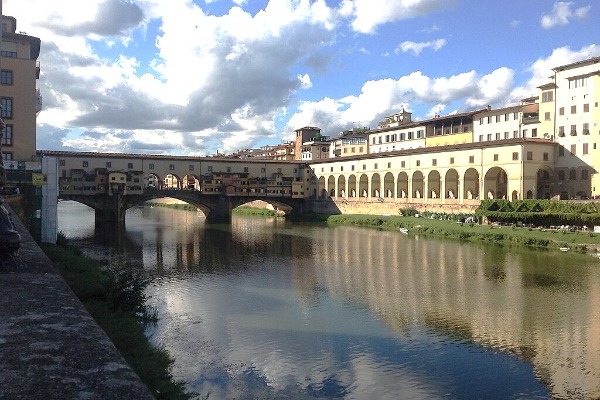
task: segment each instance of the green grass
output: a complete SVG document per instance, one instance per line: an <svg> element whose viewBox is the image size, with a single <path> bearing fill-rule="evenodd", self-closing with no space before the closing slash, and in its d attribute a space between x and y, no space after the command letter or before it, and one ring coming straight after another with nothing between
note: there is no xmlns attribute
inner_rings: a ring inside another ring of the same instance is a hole
<svg viewBox="0 0 600 400"><path fill-rule="evenodd" d="M277 216L277 212L275 210L271 210L266 208L259 208L247 206L241 206L232 210L232 215L251 216L256 216L273 217Z"/></svg>
<svg viewBox="0 0 600 400"><path fill-rule="evenodd" d="M507 226L468 224L436 219L396 216L350 215L334 215L326 217L326 223L334 225L349 225L371 227L390 230L396 230L402 227L409 229L409 234L428 235L434 237L443 237L457 240L514 245L552 249L558 250L562 247L568 247L573 251L584 252L600 250L600 234L589 232L578 231L574 232L551 230L512 226Z"/></svg>
<svg viewBox="0 0 600 400"><path fill-rule="evenodd" d="M148 387L157 399L190 399L194 395L186 392L184 382L174 380L169 369L173 361L166 350L152 346L144 332L144 325L156 317L152 310L148 310L145 304L146 298L143 292L147 282L133 271L125 267L105 269L98 263L84 256L79 249L68 246L42 244L42 248L55 265L74 292L98 324L106 333L131 367ZM64 238L59 234L59 243L64 243Z"/></svg>

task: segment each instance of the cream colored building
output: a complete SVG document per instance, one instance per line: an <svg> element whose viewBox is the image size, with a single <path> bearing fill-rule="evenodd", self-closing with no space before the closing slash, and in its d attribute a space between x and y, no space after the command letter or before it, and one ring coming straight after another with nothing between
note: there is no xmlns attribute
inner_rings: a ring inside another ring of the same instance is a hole
<svg viewBox="0 0 600 400"><path fill-rule="evenodd" d="M562 199L596 197L600 194L600 149L598 148L600 131L600 56L590 59L553 68L554 73L549 84L540 87L544 112L554 116L554 134L559 145L552 176L556 184L558 193ZM545 129L550 127L548 122Z"/></svg>
<svg viewBox="0 0 600 400"><path fill-rule="evenodd" d="M40 50L40 39L28 35L17 33L17 22L15 18L2 15L2 37L0 43L0 68L1 72L0 89L0 103L2 107L1 115L6 125L3 131L2 148L4 160L30 161L36 153L36 115L41 109L41 94L36 88L36 83L40 73L40 66L37 60Z"/></svg>
<svg viewBox="0 0 600 400"><path fill-rule="evenodd" d="M368 144L368 138L367 134L347 134L334 139L330 141L330 158L354 156L361 155L365 155L369 153Z"/></svg>

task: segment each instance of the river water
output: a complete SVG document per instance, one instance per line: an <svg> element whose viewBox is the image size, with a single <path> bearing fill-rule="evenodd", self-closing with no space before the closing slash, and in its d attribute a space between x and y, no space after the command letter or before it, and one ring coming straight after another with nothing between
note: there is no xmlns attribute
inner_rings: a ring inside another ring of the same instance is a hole
<svg viewBox="0 0 600 400"><path fill-rule="evenodd" d="M173 374L187 383L188 388L210 399L475 399L600 398L600 260L589 256L462 243L363 228L329 227L290 223L277 218L234 217L231 225L209 225L195 212L146 207L128 210L125 232L107 232L94 229L94 211L71 201L59 203L59 230L92 257L144 269L152 281L146 292L158 312L159 322L147 330L152 341L168 350L175 360Z"/></svg>

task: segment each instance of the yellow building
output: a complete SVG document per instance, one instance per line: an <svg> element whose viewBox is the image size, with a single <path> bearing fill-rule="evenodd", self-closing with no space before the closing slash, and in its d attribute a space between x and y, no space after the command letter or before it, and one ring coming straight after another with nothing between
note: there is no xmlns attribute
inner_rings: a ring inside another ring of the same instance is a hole
<svg viewBox="0 0 600 400"><path fill-rule="evenodd" d="M0 104L2 108L1 115L6 125L3 131L2 148L4 160L30 161L36 153L36 115L41 109L41 94L36 88L36 81L39 77L40 71L40 66L37 60L40 50L40 39L16 32L17 26L16 19L12 17L2 16L2 35L0 43L0 68L1 72L0 89Z"/></svg>

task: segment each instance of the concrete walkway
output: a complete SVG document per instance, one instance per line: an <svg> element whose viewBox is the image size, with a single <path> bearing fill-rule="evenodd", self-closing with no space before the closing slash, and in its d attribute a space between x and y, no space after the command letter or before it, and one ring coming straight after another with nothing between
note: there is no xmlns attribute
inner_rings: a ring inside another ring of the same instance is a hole
<svg viewBox="0 0 600 400"><path fill-rule="evenodd" d="M0 399L153 399L151 393L130 368L102 330L91 317L20 222L16 219L15 223L22 237L22 244L18 255L0 264Z"/></svg>

